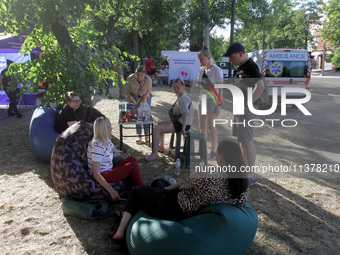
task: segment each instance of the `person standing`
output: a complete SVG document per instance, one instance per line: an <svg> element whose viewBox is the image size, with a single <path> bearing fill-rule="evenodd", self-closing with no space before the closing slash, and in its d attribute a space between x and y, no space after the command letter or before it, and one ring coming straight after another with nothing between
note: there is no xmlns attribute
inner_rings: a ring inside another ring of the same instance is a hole
<svg viewBox="0 0 340 255"><path fill-rule="evenodd" d="M211 135L211 151L208 155L208 159L212 160L216 158L216 153L218 138L218 133L217 129L214 125L214 119L219 116L221 104L219 102L216 95L213 92L214 99L207 95L207 113L202 115L202 95L207 93L201 91L198 102L198 112L199 128L201 133L207 137L207 132L208 127ZM199 75L198 80L199 86L205 88L205 84L207 84L214 89L215 84L223 84L223 72L221 68L214 64L213 58L209 49L205 46L203 50L198 53L198 57L199 61L202 66L199 70ZM216 90L220 97L222 96L222 90Z"/></svg>
<svg viewBox="0 0 340 255"><path fill-rule="evenodd" d="M0 80L7 95L10 101L8 110L8 114L9 118L11 116L17 115L17 118L21 118L23 115L18 111L17 106L17 97L18 89L16 88L13 90L11 90L9 83L11 80L11 76L5 74L7 73L10 66L10 65L14 62L8 59L6 60L7 64L7 68L3 70L2 71ZM13 112L14 110L14 114Z"/></svg>
<svg viewBox="0 0 340 255"><path fill-rule="evenodd" d="M144 66L140 64L137 68L134 74L131 74L127 79L127 98L129 103L134 103L137 108L139 104L140 105L144 105L146 102L151 107L151 102L152 94L151 96L152 83L152 79L146 74L146 70ZM145 143L149 143L150 128L148 124L143 125L144 129L144 133L146 136ZM136 125L137 133L139 135L139 139L135 142L138 144L142 144L142 134L141 125Z"/></svg>
<svg viewBox="0 0 340 255"><path fill-rule="evenodd" d="M238 43L233 43L228 47L227 52L223 55L229 57L229 61L235 66L239 66L235 73L236 83L241 89L244 95L245 101L245 111L244 115L234 115L234 122L242 122L248 123L248 120L255 119L255 115L248 109L247 100L248 96L247 87L253 88L252 96L254 104L261 95L265 88L261 73L256 63L252 60L247 57L245 53L245 49L242 44ZM253 141L254 129L255 128L247 125L233 125L233 135L237 137L242 152L243 158L245 165L250 167L255 165L256 154L256 150ZM251 185L255 182L254 177L256 176L250 176Z"/></svg>
<svg viewBox="0 0 340 255"><path fill-rule="evenodd" d="M149 75L151 70L150 70L152 65L153 65L152 57L148 57L148 58L145 63L146 74L148 74Z"/></svg>

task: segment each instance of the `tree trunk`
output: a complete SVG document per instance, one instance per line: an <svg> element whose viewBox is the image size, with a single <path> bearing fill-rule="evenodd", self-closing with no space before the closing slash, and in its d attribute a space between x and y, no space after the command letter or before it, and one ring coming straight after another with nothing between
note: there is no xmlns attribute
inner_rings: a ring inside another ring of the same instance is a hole
<svg viewBox="0 0 340 255"><path fill-rule="evenodd" d="M140 57L139 54L140 53L139 49L138 36L138 32L137 30L133 28L132 30L133 38L134 51L134 55ZM134 22L133 27L135 27L135 23ZM135 64L136 66L136 63Z"/></svg>
<svg viewBox="0 0 340 255"><path fill-rule="evenodd" d="M66 26L62 25L57 20L51 23L51 28L54 34L55 35L60 46L63 46L72 44L73 42L71 38L68 30Z"/></svg>
<svg viewBox="0 0 340 255"><path fill-rule="evenodd" d="M119 19L120 15L118 14L116 17L112 16L109 17L109 24L108 28L107 41L109 48L112 48L114 46L115 46L114 40L115 26L116 23ZM120 67L116 64L115 66L114 64L114 69L115 69L118 75L118 80L119 94L119 98L123 99L126 97L125 94L125 87L122 82L122 78L124 78L124 73L122 67ZM118 55L114 55L115 61L115 63L119 63L120 60Z"/></svg>
<svg viewBox="0 0 340 255"><path fill-rule="evenodd" d="M209 47L210 46L209 29L209 0L205 0L206 20L205 18L204 29L204 45Z"/></svg>

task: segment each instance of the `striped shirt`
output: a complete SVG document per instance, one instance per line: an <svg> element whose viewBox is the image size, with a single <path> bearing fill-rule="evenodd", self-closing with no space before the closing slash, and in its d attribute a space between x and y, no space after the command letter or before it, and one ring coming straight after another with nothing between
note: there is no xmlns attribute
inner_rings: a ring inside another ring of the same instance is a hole
<svg viewBox="0 0 340 255"><path fill-rule="evenodd" d="M100 162L100 172L111 170L113 167L113 162L112 164L113 156L113 150L114 146L110 140L109 139L107 148L106 149L104 145L105 144L96 142L88 145L87 153L88 161L88 166L90 174L92 175L92 162Z"/></svg>

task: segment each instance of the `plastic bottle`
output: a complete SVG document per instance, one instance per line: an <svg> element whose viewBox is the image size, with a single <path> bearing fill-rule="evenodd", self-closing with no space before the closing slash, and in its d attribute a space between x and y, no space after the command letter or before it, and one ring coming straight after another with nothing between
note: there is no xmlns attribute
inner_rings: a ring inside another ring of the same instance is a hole
<svg viewBox="0 0 340 255"><path fill-rule="evenodd" d="M123 112L125 112L125 104L122 99L121 101L120 99L119 108L119 114L121 121L122 119Z"/></svg>
<svg viewBox="0 0 340 255"><path fill-rule="evenodd" d="M145 119L143 120L147 120L146 121L150 119L150 108L149 104L145 101L144 106L143 104L143 108L144 114L142 115L145 115Z"/></svg>
<svg viewBox="0 0 340 255"><path fill-rule="evenodd" d="M180 173L180 163L181 165L179 158L177 158L175 166L175 174L177 177Z"/></svg>
<svg viewBox="0 0 340 255"><path fill-rule="evenodd" d="M139 105L137 111L138 121L141 121L143 118L143 113L141 105Z"/></svg>
<svg viewBox="0 0 340 255"><path fill-rule="evenodd" d="M175 179L170 177L171 176L165 176L165 178L163 178L171 184L175 184L176 182L176 180Z"/></svg>

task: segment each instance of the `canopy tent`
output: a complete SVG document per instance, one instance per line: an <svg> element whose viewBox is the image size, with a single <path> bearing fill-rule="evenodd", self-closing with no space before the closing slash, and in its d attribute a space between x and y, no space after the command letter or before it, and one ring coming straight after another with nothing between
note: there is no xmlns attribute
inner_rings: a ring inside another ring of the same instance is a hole
<svg viewBox="0 0 340 255"><path fill-rule="evenodd" d="M0 36L0 72L7 67L6 61L7 59L11 60L16 63L19 63L24 62L28 60L31 60L31 54L23 54L25 53L20 54L21 47L26 38L23 36L19 35L17 36ZM31 53L37 53L42 52L41 48L37 46L36 46Z"/></svg>
<svg viewBox="0 0 340 255"><path fill-rule="evenodd" d="M26 38L20 35L16 36L4 36L0 35L0 72L7 67L6 59L8 59L16 63L24 62L31 59L31 54L23 54L25 53L20 54L21 47ZM21 103L18 99L18 103L26 105L35 105L35 98L34 93L28 92L24 92ZM0 91L0 105L9 105L9 99L7 95L4 91ZM36 46L34 50L30 53L37 53L42 52L40 47ZM18 84L19 89L21 86L21 84Z"/></svg>

